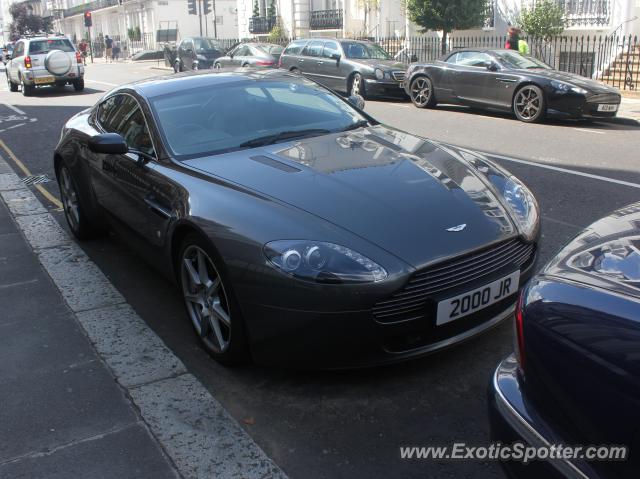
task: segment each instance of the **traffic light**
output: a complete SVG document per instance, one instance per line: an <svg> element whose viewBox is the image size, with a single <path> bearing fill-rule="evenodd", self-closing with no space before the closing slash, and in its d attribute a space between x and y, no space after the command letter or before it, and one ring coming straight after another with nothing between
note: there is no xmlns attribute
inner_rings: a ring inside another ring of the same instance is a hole
<svg viewBox="0 0 640 479"><path fill-rule="evenodd" d="M211 0L203 0L203 14L206 15L212 12L212 4Z"/></svg>
<svg viewBox="0 0 640 479"><path fill-rule="evenodd" d="M92 25L92 15L91 11L85 11L84 14L84 23L85 27L91 27Z"/></svg>
<svg viewBox="0 0 640 479"><path fill-rule="evenodd" d="M188 14L191 15L197 15L197 0L187 0L188 6Z"/></svg>

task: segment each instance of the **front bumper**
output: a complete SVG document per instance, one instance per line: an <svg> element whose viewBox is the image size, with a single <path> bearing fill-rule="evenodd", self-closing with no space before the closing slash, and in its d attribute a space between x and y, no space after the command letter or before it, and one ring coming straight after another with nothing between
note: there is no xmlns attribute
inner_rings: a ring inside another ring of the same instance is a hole
<svg viewBox="0 0 640 479"><path fill-rule="evenodd" d="M488 390L489 418L492 441L504 444L512 444L516 442L521 442L534 447L546 447L564 443L554 432L527 398L522 389L515 356L511 355L501 362L495 372ZM585 479L596 476L587 464L573 460L554 459L545 461L534 461L526 464L514 460L501 462L501 466L509 478L520 479L537 479L541 477L549 479L558 478L574 478Z"/></svg>
<svg viewBox="0 0 640 479"><path fill-rule="evenodd" d="M548 106L547 104L547 114L554 117L577 119L583 118L604 119L616 117L620 102L620 96L616 94L597 95L587 96L571 93L558 94L558 93L547 94ZM610 108L610 104L615 107L615 111L599 111L599 105L609 105L604 108Z"/></svg>
<svg viewBox="0 0 640 479"><path fill-rule="evenodd" d="M367 95L372 96L399 98L406 98L407 96L402 82L393 80L365 79L365 90Z"/></svg>

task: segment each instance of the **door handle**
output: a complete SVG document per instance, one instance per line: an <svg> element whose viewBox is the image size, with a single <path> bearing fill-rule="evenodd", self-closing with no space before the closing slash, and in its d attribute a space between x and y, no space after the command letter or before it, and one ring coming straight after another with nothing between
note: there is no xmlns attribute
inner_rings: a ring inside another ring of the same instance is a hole
<svg viewBox="0 0 640 479"><path fill-rule="evenodd" d="M157 215L165 219L169 219L173 217L172 211L161 204L151 195L147 195L144 199L144 201L150 210Z"/></svg>
<svg viewBox="0 0 640 479"><path fill-rule="evenodd" d="M321 61L319 61L318 60L317 65L322 65L325 63Z"/></svg>

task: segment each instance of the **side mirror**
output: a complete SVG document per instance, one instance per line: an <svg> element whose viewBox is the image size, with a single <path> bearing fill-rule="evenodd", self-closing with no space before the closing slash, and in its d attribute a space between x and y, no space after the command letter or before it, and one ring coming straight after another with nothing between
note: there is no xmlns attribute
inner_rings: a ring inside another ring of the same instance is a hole
<svg viewBox="0 0 640 479"><path fill-rule="evenodd" d="M129 150L128 146L123 137L116 133L106 133L91 137L88 142L88 147L91 152L103 154L126 154Z"/></svg>
<svg viewBox="0 0 640 479"><path fill-rule="evenodd" d="M365 109L365 102L364 98L360 95L352 95L348 97L348 99L349 103L353 105L355 107L361 110Z"/></svg>
<svg viewBox="0 0 640 479"><path fill-rule="evenodd" d="M341 59L341 55L338 53L334 53L332 54L331 55L331 59L338 61Z"/></svg>
<svg viewBox="0 0 640 479"><path fill-rule="evenodd" d="M487 61L486 63L485 61L485 65L487 69L487 70L492 71L494 72L499 70L499 68L498 64L494 61Z"/></svg>

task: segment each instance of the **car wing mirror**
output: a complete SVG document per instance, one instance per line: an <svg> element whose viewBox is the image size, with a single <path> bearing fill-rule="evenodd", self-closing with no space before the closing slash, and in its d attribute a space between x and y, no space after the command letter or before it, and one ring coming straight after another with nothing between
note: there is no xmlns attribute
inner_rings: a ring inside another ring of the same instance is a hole
<svg viewBox="0 0 640 479"><path fill-rule="evenodd" d="M492 71L494 72L499 70L499 68L498 64L494 61L488 61L486 62L485 63L485 68L486 66L487 70Z"/></svg>
<svg viewBox="0 0 640 479"><path fill-rule="evenodd" d="M350 95L348 98L349 103L353 105L355 107L361 110L365 109L365 102L364 98L360 95Z"/></svg>
<svg viewBox="0 0 640 479"><path fill-rule="evenodd" d="M116 133L106 133L93 136L88 140L88 147L91 152L102 154L126 154L129 150L128 146L123 137Z"/></svg>
<svg viewBox="0 0 640 479"><path fill-rule="evenodd" d="M342 56L338 53L335 53L331 54L331 59L338 61L340 61L341 57Z"/></svg>

